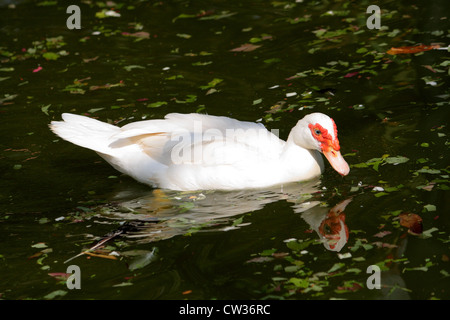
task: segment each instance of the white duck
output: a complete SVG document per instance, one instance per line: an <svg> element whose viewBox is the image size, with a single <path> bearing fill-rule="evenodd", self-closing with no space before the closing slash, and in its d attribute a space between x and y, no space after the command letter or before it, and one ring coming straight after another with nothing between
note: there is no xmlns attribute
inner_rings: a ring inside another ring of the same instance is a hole
<svg viewBox="0 0 450 320"><path fill-rule="evenodd" d="M324 154L334 169L343 176L349 173L349 166L341 155L336 126L331 118L321 113L312 113L301 119L291 131L287 141L283 141L265 128L262 124L239 121L231 118L197 114L183 114L173 113L166 115L164 119L139 121L128 124L120 128L88 117L66 113L62 115L63 121L52 121L50 127L53 132L62 138L75 144L95 151L116 169L143 183L156 187L175 190L228 190L250 188L261 188L290 182L308 180L318 176L324 171L324 165L320 153Z"/></svg>

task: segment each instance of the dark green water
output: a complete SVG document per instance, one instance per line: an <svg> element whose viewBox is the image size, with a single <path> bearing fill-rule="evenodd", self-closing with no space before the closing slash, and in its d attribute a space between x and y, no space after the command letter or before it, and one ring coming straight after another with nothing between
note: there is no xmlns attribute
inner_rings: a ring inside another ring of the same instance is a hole
<svg viewBox="0 0 450 320"><path fill-rule="evenodd" d="M385 52L394 47L449 42L449 8L446 1L381 1L381 30L366 28L368 1L303 1L175 1L81 2L81 30L69 30L66 26L68 3L60 1L0 2L0 298L8 299L449 299L450 270L449 161L449 52L442 49L413 54L390 55ZM119 174L93 152L60 140L47 129L50 120L59 120L62 112L84 114L121 125L137 120L160 118L170 112L199 112L264 123L270 129L278 129L284 139L299 118L312 111L328 114L337 122L342 153L352 167L349 175L342 179L328 164L325 174L317 181L257 191L178 193L151 189ZM321 241L317 225L327 217L330 224L345 220L349 233L338 253ZM95 253L102 256L83 255L67 263L63 263L126 223L139 226L113 239ZM57 274L66 272L70 263L81 267L81 290L70 290ZM381 267L381 290L367 288L367 269L371 264ZM410 234L401 214L414 213L422 219L423 233ZM343 214L328 212L341 201L348 201ZM121 14L117 17L103 17L107 9Z"/></svg>

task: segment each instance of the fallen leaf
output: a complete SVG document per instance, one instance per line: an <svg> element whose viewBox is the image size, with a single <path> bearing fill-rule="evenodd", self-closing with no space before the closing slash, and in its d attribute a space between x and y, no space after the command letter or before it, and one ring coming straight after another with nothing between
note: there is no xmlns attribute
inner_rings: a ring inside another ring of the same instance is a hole
<svg viewBox="0 0 450 320"><path fill-rule="evenodd" d="M125 32L120 33L125 36L136 37L136 38L145 39L149 39L150 37L150 33L144 31L141 31L133 33Z"/></svg>
<svg viewBox="0 0 450 320"><path fill-rule="evenodd" d="M87 58L83 59L83 61L84 63L88 63L94 61L96 61L99 57L100 56L96 56L92 58Z"/></svg>
<svg viewBox="0 0 450 320"><path fill-rule="evenodd" d="M374 234L374 238L375 237L381 238L386 236L387 235L391 234L391 232L389 231L384 231Z"/></svg>
<svg viewBox="0 0 450 320"><path fill-rule="evenodd" d="M253 51L262 46L260 45L255 45L247 43L242 45L241 46L230 50L232 52L248 52Z"/></svg>
<svg viewBox="0 0 450 320"><path fill-rule="evenodd" d="M273 260L273 258L264 256L262 257L256 257L246 261L246 263L259 263L268 262Z"/></svg>
<svg viewBox="0 0 450 320"><path fill-rule="evenodd" d="M69 273L57 272L59 273L48 273L49 276L53 277L58 280L66 280L73 274Z"/></svg>
<svg viewBox="0 0 450 320"><path fill-rule="evenodd" d="M349 78L357 75L358 74L359 74L358 70L357 72L353 72L347 73L348 74L344 75L344 78Z"/></svg>
<svg viewBox="0 0 450 320"><path fill-rule="evenodd" d="M414 46L394 47L387 51L387 53L392 55L401 54L406 54L422 52L440 48L440 45L418 45Z"/></svg>
<svg viewBox="0 0 450 320"><path fill-rule="evenodd" d="M403 213L399 215L400 223L403 226L409 229L410 234L421 234L423 231L422 219L419 215L412 213Z"/></svg>
<svg viewBox="0 0 450 320"><path fill-rule="evenodd" d="M90 252L86 252L88 251L84 252L84 254L95 257L104 258L106 259L117 260L117 257L113 255L98 254Z"/></svg>

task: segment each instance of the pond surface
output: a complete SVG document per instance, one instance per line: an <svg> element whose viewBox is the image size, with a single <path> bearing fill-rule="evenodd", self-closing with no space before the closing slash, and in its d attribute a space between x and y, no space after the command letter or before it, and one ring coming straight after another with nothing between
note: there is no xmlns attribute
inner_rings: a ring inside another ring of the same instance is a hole
<svg viewBox="0 0 450 320"><path fill-rule="evenodd" d="M450 270L449 157L450 52L436 49L416 53L388 54L389 48L449 43L449 1L381 1L381 29L370 29L366 26L368 1L252 1L81 1L81 30L66 28L68 2L56 1L0 1L0 272L0 298L5 299L449 299ZM144 119L158 119L171 112L198 112L260 122L270 129L278 129L283 140L297 121L309 112L325 112L337 122L342 153L351 167L350 175L341 178L327 163L325 173L318 180L259 190L223 192L205 190L187 193L153 189L120 174L94 153L57 138L47 127L51 120L60 120L63 112L82 114L120 125ZM68 265L77 265L81 272L81 290L67 288ZM367 268L373 264L380 268L381 289L372 288ZM102 240L109 240L89 251L85 251Z"/></svg>

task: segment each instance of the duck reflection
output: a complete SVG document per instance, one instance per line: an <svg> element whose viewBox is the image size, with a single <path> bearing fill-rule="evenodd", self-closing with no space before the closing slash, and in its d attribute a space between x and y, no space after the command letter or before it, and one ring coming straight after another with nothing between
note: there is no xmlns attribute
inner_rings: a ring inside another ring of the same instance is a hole
<svg viewBox="0 0 450 320"><path fill-rule="evenodd" d="M348 228L345 222L345 207L352 201L352 197L339 203L331 208L316 206L306 211L302 212L302 217L318 235L325 248L331 251L339 252L345 245L348 241L349 235Z"/></svg>
<svg viewBox="0 0 450 320"><path fill-rule="evenodd" d="M315 180L304 183L294 183L262 190L243 190L231 192L216 191L190 192L179 192L156 189L149 194L137 196L120 193L114 196L115 205L104 212L105 216L126 221L122 234L141 243L155 242L201 229L203 231L226 231L243 227L248 223L239 222L238 215L262 209L266 204L282 201L286 201L292 204L293 211L301 216L317 234L320 240L327 250L339 252L347 243L349 234L345 219L344 209L351 202L351 198L343 201L331 208L324 206L323 194L319 188L320 180Z"/></svg>

